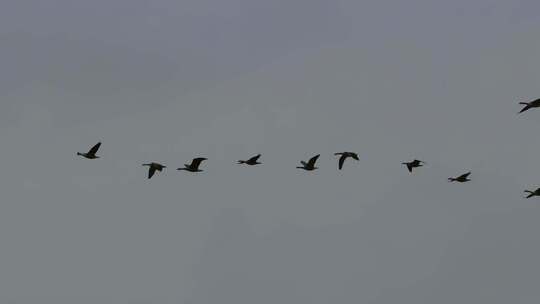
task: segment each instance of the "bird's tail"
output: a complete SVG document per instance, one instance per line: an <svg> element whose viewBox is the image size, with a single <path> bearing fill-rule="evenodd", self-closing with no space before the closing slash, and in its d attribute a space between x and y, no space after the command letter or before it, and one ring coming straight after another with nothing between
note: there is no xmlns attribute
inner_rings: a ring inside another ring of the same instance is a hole
<svg viewBox="0 0 540 304"><path fill-rule="evenodd" d="M83 154L79 152L77 152L78 157L79 156L82 156Z"/></svg>
<svg viewBox="0 0 540 304"><path fill-rule="evenodd" d="M528 190L523 191L530 194L524 198L529 198L533 196L534 196L534 192L529 190Z"/></svg>
<svg viewBox="0 0 540 304"><path fill-rule="evenodd" d="M247 162L243 160L238 160L238 162L236 163L240 164L244 164Z"/></svg>
<svg viewBox="0 0 540 304"><path fill-rule="evenodd" d="M518 113L519 114L530 109L531 108L531 104L528 102L520 102L518 103L526 106L522 108Z"/></svg>
<svg viewBox="0 0 540 304"><path fill-rule="evenodd" d="M518 113L519 114L524 112L530 109L531 107L531 106L527 104L526 106L521 109Z"/></svg>
<svg viewBox="0 0 540 304"><path fill-rule="evenodd" d="M449 183L450 182L452 182L456 181L456 178L448 178Z"/></svg>

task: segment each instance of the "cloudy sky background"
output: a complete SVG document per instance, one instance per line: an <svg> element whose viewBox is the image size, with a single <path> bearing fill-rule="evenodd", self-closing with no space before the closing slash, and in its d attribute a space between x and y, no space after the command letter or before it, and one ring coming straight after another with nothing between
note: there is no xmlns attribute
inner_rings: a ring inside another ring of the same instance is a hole
<svg viewBox="0 0 540 304"><path fill-rule="evenodd" d="M5 0L0 5L0 167L0 302L10 304L119 303L128 304L377 303L537 303L540 299L540 201L522 199L523 189L540 186L539 142L540 110L517 115L519 102L539 97L540 69L540 5L536 1L320 0L163 0L27 1ZM208 157L203 174L193 175L173 170L196 156ZM341 173L332 154L344 150L358 151L361 162L348 162ZM298 162L321 152L320 170L310 173L294 169ZM148 182L142 162L159 161L170 167ZM86 150L98 141L103 141L100 160L77 159L75 152ZM236 166L235 161L261 152L263 165L252 168ZM411 175L399 163L417 158L429 163ZM472 170L470 184L448 184L446 178Z"/></svg>

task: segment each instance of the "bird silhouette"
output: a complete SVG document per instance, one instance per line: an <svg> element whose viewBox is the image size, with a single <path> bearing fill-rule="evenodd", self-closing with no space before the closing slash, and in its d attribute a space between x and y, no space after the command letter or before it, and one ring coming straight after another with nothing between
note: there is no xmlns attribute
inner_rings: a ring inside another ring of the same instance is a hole
<svg viewBox="0 0 540 304"><path fill-rule="evenodd" d="M353 152L340 152L338 153L334 153L334 155L340 155L338 166L338 169L341 170L346 159L350 157L358 161L359 159L357 154Z"/></svg>
<svg viewBox="0 0 540 304"><path fill-rule="evenodd" d="M149 168L148 175L148 179L149 179L153 176L156 171L160 171L160 172L167 167L163 165L155 162L150 162L152 163L142 164L142 166L148 166Z"/></svg>
<svg viewBox="0 0 540 304"><path fill-rule="evenodd" d="M305 161L301 161L302 167L295 167L301 169L308 171L311 171L319 168L315 167L315 164L320 155L321 154L319 154L314 156L306 163Z"/></svg>
<svg viewBox="0 0 540 304"><path fill-rule="evenodd" d="M530 198L534 196L540 196L540 188L535 189L537 190L532 191L528 190L525 190L523 191L530 194L524 198Z"/></svg>
<svg viewBox="0 0 540 304"><path fill-rule="evenodd" d="M98 156L96 156L96 152L97 152L101 145L101 142L99 142L93 146L89 151L85 153L77 152L77 155L82 156L88 159L95 159L100 157Z"/></svg>
<svg viewBox="0 0 540 304"><path fill-rule="evenodd" d="M518 113L518 114L526 111L532 108L535 108L540 107L540 98L529 102L519 102L519 104L525 105Z"/></svg>
<svg viewBox="0 0 540 304"><path fill-rule="evenodd" d="M261 162L258 162L259 157L260 159L261 154L259 154L252 157L247 160L238 160L238 164L246 164L252 166L254 165L261 164Z"/></svg>
<svg viewBox="0 0 540 304"><path fill-rule="evenodd" d="M415 159L415 160L408 162L403 162L402 164L406 166L408 170L408 171L412 173L413 168L424 166L425 162Z"/></svg>
<svg viewBox="0 0 540 304"><path fill-rule="evenodd" d="M466 173L454 178L452 177L448 178L449 182L459 182L461 183L466 182L471 180L467 178L471 173L472 172L468 172Z"/></svg>
<svg viewBox="0 0 540 304"><path fill-rule="evenodd" d="M203 157L197 157L199 158L194 158L191 163L192 164L184 164L185 167L183 168L179 168L176 170L183 170L191 172L201 172L204 170L200 170L199 167L202 162L203 161L208 159Z"/></svg>

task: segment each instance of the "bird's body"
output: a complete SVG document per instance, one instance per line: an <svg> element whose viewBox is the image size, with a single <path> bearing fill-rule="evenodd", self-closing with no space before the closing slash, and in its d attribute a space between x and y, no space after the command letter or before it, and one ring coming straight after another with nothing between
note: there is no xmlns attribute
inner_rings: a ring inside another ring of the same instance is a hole
<svg viewBox="0 0 540 304"><path fill-rule="evenodd" d="M183 170L191 172L201 172L204 170L200 170L199 167L202 162L202 161L207 160L207 158L201 157L197 158L194 158L191 163L192 164L184 164L185 167L183 168L179 168L176 170Z"/></svg>
<svg viewBox="0 0 540 304"><path fill-rule="evenodd" d="M77 155L84 157L88 159L96 159L100 157L96 155L96 154L101 145L101 142L99 142L93 146L89 151L85 153L77 152Z"/></svg>
<svg viewBox="0 0 540 304"><path fill-rule="evenodd" d="M356 153L352 152L340 152L338 153L334 153L334 155L340 155L340 157L338 163L338 169L341 170L346 159L350 157L358 161L359 159L358 155Z"/></svg>
<svg viewBox="0 0 540 304"><path fill-rule="evenodd" d="M466 173L454 178L452 177L451 177L447 179L451 182L459 182L461 183L466 182L471 180L467 178L471 173L472 172L468 172Z"/></svg>
<svg viewBox="0 0 540 304"><path fill-rule="evenodd" d="M420 167L424 165L425 163L422 161L416 159L410 162L403 162L402 164L406 166L408 170L408 171L412 173L413 168Z"/></svg>
<svg viewBox="0 0 540 304"><path fill-rule="evenodd" d="M301 169L308 171L312 171L319 168L315 167L315 164L320 155L320 154L317 155L313 156L308 162L302 161L301 160L302 167L295 167Z"/></svg>
<svg viewBox="0 0 540 304"><path fill-rule="evenodd" d="M523 191L530 194L525 198L530 198L534 196L540 196L540 188L537 188L537 189L533 191L527 190Z"/></svg>
<svg viewBox="0 0 540 304"><path fill-rule="evenodd" d="M154 162L151 163L143 164L143 166L148 166L149 168L148 175L148 179L149 179L153 176L156 171L160 171L161 172L167 166Z"/></svg>
<svg viewBox="0 0 540 304"><path fill-rule="evenodd" d="M522 108L518 114L526 111L532 108L536 108L540 107L540 98L529 102L520 102L518 103L526 106Z"/></svg>
<svg viewBox="0 0 540 304"><path fill-rule="evenodd" d="M259 164L261 164L261 162L258 162L259 157L260 159L261 154L259 154L252 157L247 160L240 160L239 159L238 164L246 164L251 166Z"/></svg>

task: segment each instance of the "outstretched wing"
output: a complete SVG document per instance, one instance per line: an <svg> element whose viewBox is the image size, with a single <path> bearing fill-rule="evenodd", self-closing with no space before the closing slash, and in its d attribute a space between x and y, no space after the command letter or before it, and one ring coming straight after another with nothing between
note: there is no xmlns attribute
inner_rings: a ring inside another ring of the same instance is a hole
<svg viewBox="0 0 540 304"><path fill-rule="evenodd" d="M525 193L529 193L530 194L525 197L526 198L530 198L534 196L535 196L535 192L528 190L524 190Z"/></svg>
<svg viewBox="0 0 540 304"><path fill-rule="evenodd" d="M413 168L411 163L406 163L406 168L407 166L408 171L412 173L412 170Z"/></svg>
<svg viewBox="0 0 540 304"><path fill-rule="evenodd" d="M531 105L527 104L526 106L521 109L518 113L518 114L526 111L530 109L531 107Z"/></svg>
<svg viewBox="0 0 540 304"><path fill-rule="evenodd" d="M99 142L93 146L88 152L89 155L95 155L100 147L101 146L101 142Z"/></svg>
<svg viewBox="0 0 540 304"><path fill-rule="evenodd" d="M191 167L192 167L197 170L200 165L202 162L202 161L206 160L206 158L200 157L199 158L195 158L192 160Z"/></svg>
<svg viewBox="0 0 540 304"><path fill-rule="evenodd" d="M464 174L463 174L457 178L462 178L466 179L471 173L472 172L468 172Z"/></svg>
<svg viewBox="0 0 540 304"><path fill-rule="evenodd" d="M148 175L148 179L150 179L154 174L156 170L156 167L154 166L150 166L149 168Z"/></svg>
<svg viewBox="0 0 540 304"><path fill-rule="evenodd" d="M318 155L317 155L313 157L309 160L307 165L310 167L313 167L315 164L320 155L319 153Z"/></svg>
<svg viewBox="0 0 540 304"><path fill-rule="evenodd" d="M344 162L347 157L347 155L346 154L342 154L340 158L339 159L339 163L338 167L340 171L341 170L343 166Z"/></svg>
<svg viewBox="0 0 540 304"><path fill-rule="evenodd" d="M254 156L247 161L249 162L257 162L261 155L262 154L257 154L259 155Z"/></svg>

